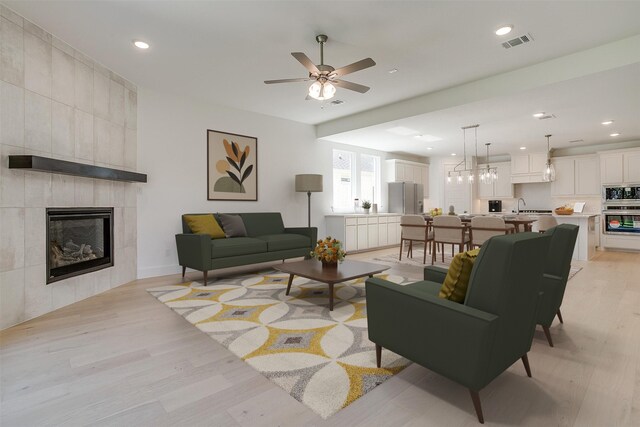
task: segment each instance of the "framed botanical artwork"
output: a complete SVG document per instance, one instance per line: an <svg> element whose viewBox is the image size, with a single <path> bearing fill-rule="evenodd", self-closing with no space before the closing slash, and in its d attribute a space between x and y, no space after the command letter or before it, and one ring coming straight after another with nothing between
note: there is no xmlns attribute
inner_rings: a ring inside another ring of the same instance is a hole
<svg viewBox="0 0 640 427"><path fill-rule="evenodd" d="M212 130L207 130L207 139L208 179L207 184L208 200L222 200L257 201L257 138L248 136L229 133Z"/></svg>

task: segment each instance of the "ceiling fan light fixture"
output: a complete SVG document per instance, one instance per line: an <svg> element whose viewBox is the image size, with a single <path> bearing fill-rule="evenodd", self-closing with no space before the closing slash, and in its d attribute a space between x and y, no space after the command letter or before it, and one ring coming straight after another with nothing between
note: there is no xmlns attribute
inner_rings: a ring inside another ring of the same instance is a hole
<svg viewBox="0 0 640 427"><path fill-rule="evenodd" d="M325 100L330 99L336 94L336 89L334 85L328 82L324 82L316 81L309 88L309 96L315 99L320 100Z"/></svg>

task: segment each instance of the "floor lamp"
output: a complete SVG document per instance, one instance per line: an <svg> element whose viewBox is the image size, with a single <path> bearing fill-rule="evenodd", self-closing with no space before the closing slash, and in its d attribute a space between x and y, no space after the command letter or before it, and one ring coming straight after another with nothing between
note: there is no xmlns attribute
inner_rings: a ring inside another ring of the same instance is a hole
<svg viewBox="0 0 640 427"><path fill-rule="evenodd" d="M310 221L310 198L312 192L323 192L323 176L319 174L301 174L295 176L295 192L306 192L308 196L308 227L311 228Z"/></svg>

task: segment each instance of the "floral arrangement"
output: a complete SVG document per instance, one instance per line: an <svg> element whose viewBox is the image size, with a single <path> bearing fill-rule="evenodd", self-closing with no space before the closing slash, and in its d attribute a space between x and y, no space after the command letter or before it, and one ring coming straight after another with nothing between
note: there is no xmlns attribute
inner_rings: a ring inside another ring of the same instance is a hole
<svg viewBox="0 0 640 427"><path fill-rule="evenodd" d="M342 244L338 239L333 239L329 236L322 240L318 240L316 248L309 254L314 258L325 263L336 263L344 260L346 253L342 248Z"/></svg>

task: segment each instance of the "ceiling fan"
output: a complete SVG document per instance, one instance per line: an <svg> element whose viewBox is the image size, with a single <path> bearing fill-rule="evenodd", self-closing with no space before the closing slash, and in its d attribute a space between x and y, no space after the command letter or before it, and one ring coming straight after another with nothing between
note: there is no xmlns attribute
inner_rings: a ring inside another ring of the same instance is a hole
<svg viewBox="0 0 640 427"><path fill-rule="evenodd" d="M303 52L291 52L292 56L302 64L309 72L309 78L301 78L270 80L264 81L265 84L288 83L292 82L315 81L309 88L309 91L307 99L312 98L319 100L324 100L332 98L335 94L336 90L336 86L361 93L366 93L370 88L366 86L351 82L338 79L342 76L377 65L371 58L367 58L337 69L329 65L324 64L324 52L323 48L328 39L327 35L317 35L316 40L320 45L320 65L315 65Z"/></svg>

